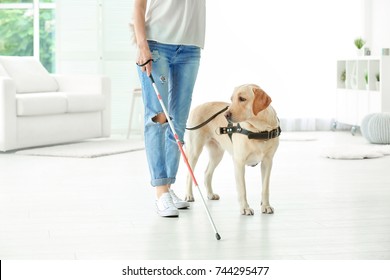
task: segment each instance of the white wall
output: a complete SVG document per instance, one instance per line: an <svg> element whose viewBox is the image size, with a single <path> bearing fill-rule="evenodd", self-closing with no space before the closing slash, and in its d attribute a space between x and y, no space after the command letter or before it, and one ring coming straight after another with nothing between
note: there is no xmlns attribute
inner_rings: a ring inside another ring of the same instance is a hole
<svg viewBox="0 0 390 280"><path fill-rule="evenodd" d="M374 55L380 55L382 48L390 48L390 0L365 0L369 13L367 16L368 20L367 27L367 36L370 40L367 42L371 49Z"/></svg>
<svg viewBox="0 0 390 280"><path fill-rule="evenodd" d="M207 0L207 24L206 45L202 55L201 67L193 98L193 105L214 100L229 100L234 87L244 83L258 83L273 99L273 104L281 118L311 117L328 118L334 117L335 107L336 59L343 57L352 57L356 54L353 40L358 36L363 36L367 30L364 2L369 0L244 0L237 1L215 0ZM139 84L134 64L135 52L129 41L128 23L132 17L133 0L58 0L59 68L61 72L93 72L109 74L113 81L113 129L126 131L129 114L131 90ZM384 15L380 22L372 20L372 30L381 27L372 37L381 38L377 33L386 34L388 21ZM373 0L372 13L383 13L383 5L387 9L390 1L386 0ZM381 44L377 39L375 44Z"/></svg>
<svg viewBox="0 0 390 280"><path fill-rule="evenodd" d="M335 62L338 57L355 55L353 43L354 38L362 34L362 6L359 0L317 1L307 0L248 0L236 1L215 0L207 2L207 33L206 46L203 53L201 70L193 103L200 103L211 99L228 101L235 86L245 83L257 83L273 98L273 104L281 117L333 117L335 104Z"/></svg>

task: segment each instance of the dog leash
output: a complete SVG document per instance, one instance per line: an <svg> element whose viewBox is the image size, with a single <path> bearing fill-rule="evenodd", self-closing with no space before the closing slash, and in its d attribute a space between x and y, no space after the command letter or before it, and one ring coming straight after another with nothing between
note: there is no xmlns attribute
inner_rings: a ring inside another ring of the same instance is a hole
<svg viewBox="0 0 390 280"><path fill-rule="evenodd" d="M219 111L213 115L208 119L200 124L194 127L186 128L188 130L194 130L198 129L202 127L218 116L220 114L226 111L229 107L230 106L226 106L226 107Z"/></svg>

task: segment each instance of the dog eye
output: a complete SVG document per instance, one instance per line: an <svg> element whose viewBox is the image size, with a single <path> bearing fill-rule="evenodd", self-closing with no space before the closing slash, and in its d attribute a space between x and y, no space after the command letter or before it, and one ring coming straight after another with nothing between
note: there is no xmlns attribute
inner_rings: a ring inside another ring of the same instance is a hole
<svg viewBox="0 0 390 280"><path fill-rule="evenodd" d="M246 99L240 96L239 99L240 102L242 102L246 101Z"/></svg>

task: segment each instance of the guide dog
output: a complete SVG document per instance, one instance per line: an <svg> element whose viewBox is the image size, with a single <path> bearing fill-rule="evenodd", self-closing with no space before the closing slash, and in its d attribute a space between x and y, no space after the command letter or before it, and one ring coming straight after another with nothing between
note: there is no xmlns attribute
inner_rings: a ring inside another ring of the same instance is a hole
<svg viewBox="0 0 390 280"><path fill-rule="evenodd" d="M205 173L205 184L208 199L217 201L220 197L214 192L212 186L212 178L215 169L221 161L225 151L231 155L234 164L235 178L241 214L246 215L253 215L254 211L248 204L247 200L245 178L245 165L254 166L261 162L262 187L261 206L262 213L270 214L274 213L274 208L270 206L269 194L270 177L274 155L279 145L280 125L276 112L270 104L272 100L259 86L252 84L247 84L236 87L231 98L231 103L219 102L210 102L198 106L191 111L188 121L188 127L186 149L189 163L194 169L204 146L209 151L209 161ZM188 176L185 200L194 202L191 177ZM206 117L215 112L220 112L205 122ZM232 126L232 123L237 123L237 126Z"/></svg>

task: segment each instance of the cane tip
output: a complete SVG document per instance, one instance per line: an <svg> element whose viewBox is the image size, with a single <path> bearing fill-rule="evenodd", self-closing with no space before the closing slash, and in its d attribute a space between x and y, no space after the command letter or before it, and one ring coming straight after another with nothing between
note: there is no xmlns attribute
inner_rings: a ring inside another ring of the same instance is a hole
<svg viewBox="0 0 390 280"><path fill-rule="evenodd" d="M220 237L219 233L215 233L217 234L215 235L217 240L220 240L221 239L221 235Z"/></svg>

